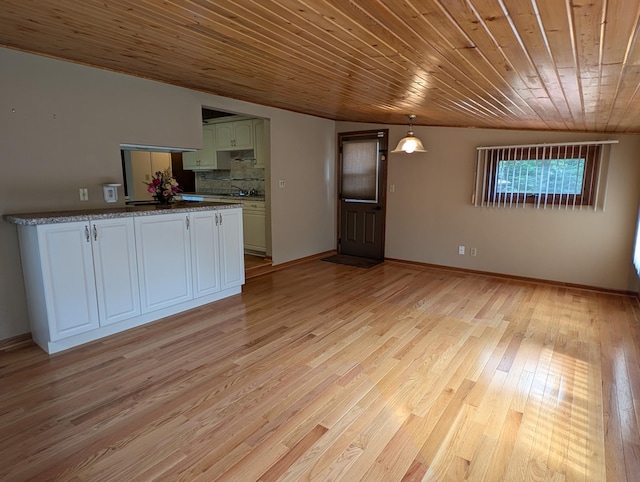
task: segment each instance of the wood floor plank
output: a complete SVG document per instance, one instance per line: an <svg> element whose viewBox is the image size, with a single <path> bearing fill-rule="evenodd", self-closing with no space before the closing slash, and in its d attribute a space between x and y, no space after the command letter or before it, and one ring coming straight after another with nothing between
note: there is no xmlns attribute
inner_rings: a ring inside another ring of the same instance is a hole
<svg viewBox="0 0 640 482"><path fill-rule="evenodd" d="M252 481L257 480L370 481L465 480L493 482L501 480L632 481L640 471L640 306L636 298L551 285L529 283L392 262L365 269L310 261L249 279L242 294L52 356L29 344L0 353L0 480L113 480Z"/></svg>

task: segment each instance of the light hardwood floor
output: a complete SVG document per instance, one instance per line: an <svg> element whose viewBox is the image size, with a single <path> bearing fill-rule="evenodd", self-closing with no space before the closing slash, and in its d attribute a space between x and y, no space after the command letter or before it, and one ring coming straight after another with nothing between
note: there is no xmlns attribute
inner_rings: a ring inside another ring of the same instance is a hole
<svg viewBox="0 0 640 482"><path fill-rule="evenodd" d="M369 270L313 261L248 280L243 294L51 357L33 345L0 354L0 480L131 481L160 480L290 481L311 480L373 481L470 480L638 481L640 476L640 329L637 300L628 297L385 262Z"/></svg>

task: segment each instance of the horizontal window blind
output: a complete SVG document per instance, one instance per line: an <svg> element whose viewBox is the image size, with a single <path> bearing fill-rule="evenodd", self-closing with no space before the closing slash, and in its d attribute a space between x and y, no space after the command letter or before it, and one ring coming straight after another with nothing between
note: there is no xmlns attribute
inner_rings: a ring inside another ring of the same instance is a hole
<svg viewBox="0 0 640 482"><path fill-rule="evenodd" d="M472 200L475 206L498 207L527 207L559 209L604 209L606 197L606 183L611 145L619 142L614 140L587 142L484 147L477 148L477 157L474 190Z"/></svg>

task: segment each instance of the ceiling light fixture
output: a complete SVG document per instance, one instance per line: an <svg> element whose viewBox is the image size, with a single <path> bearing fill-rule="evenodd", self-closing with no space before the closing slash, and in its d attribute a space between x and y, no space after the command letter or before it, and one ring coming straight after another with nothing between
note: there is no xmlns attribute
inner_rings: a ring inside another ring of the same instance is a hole
<svg viewBox="0 0 640 482"><path fill-rule="evenodd" d="M406 136L401 139L398 143L396 148L390 152L392 153L405 152L405 153L422 152L427 152L419 138L415 137L412 126L412 122L416 115L412 114L406 116L409 118L409 130Z"/></svg>

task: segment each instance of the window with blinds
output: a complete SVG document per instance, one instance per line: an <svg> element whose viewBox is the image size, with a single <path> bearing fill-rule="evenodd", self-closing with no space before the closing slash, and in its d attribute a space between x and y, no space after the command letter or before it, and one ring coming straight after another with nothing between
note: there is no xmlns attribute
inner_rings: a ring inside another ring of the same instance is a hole
<svg viewBox="0 0 640 482"><path fill-rule="evenodd" d="M343 199L352 201L369 202L373 203L378 202L378 167L379 139L358 139L356 140L347 140L343 141L342 150L341 195Z"/></svg>
<svg viewBox="0 0 640 482"><path fill-rule="evenodd" d="M473 201L476 206L505 207L524 207L573 209L577 208L604 209L608 152L611 144L618 141L604 141L589 143L528 145L518 146L481 147L477 149L476 180Z"/></svg>

